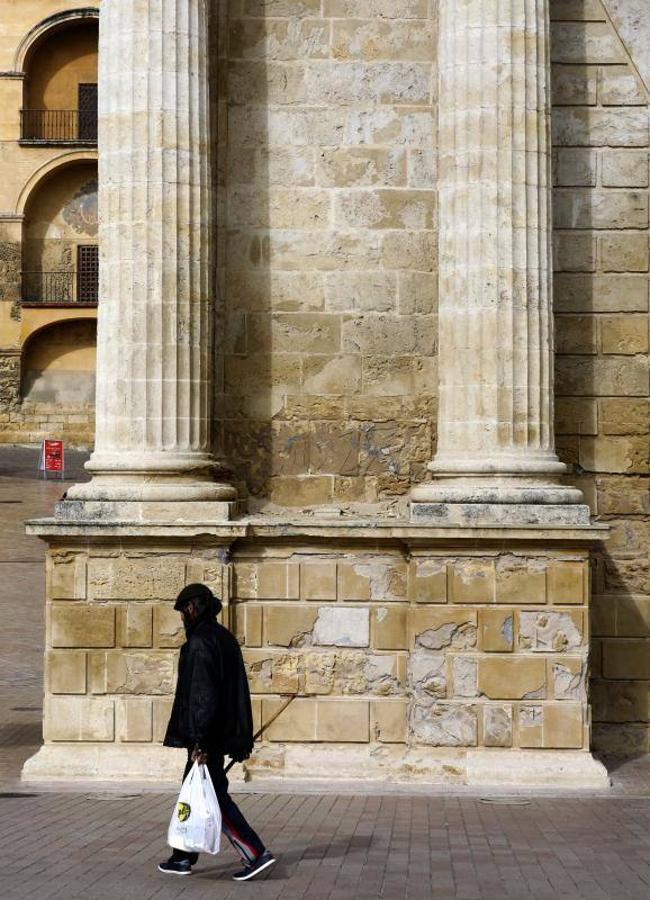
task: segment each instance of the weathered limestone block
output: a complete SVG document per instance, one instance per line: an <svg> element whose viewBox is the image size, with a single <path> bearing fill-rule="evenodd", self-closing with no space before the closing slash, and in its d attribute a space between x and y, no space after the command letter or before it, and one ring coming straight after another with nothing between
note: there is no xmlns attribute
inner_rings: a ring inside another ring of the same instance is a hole
<svg viewBox="0 0 650 900"><path fill-rule="evenodd" d="M414 696L418 698L427 697L443 698L447 697L447 678L446 657L442 654L436 654L425 651L416 651L409 654L408 665L408 673L409 687Z"/></svg>
<svg viewBox="0 0 650 900"><path fill-rule="evenodd" d="M236 635L240 643L250 647L259 647L262 643L262 630L263 612L262 607L249 603L244 603L231 607L231 618L230 627Z"/></svg>
<svg viewBox="0 0 650 900"><path fill-rule="evenodd" d="M557 312L603 313L622 312L642 312L648 310L648 299L644 277L637 275L616 276L610 275L597 275L589 277L582 275L567 275L556 276L557 290L557 298L555 306ZM603 224L604 228L617 227Z"/></svg>
<svg viewBox="0 0 650 900"><path fill-rule="evenodd" d="M585 739L583 719L583 704L566 702L561 704L545 704L544 709L544 724L543 728L544 738L544 746L548 748L563 749L581 748L584 744Z"/></svg>
<svg viewBox="0 0 650 900"><path fill-rule="evenodd" d="M374 648L380 650L404 650L408 648L408 609L404 607L381 607L373 611L372 618L372 643Z"/></svg>
<svg viewBox="0 0 650 900"><path fill-rule="evenodd" d="M314 644L323 646L360 647L368 647L370 642L370 609L356 608L348 608L322 607L318 611L312 634Z"/></svg>
<svg viewBox="0 0 650 900"><path fill-rule="evenodd" d="M429 14L427 0L324 0L323 15L326 17L339 18L354 17L362 19L371 19L377 17L392 19L426 19ZM301 4L305 0L299 0Z"/></svg>
<svg viewBox="0 0 650 900"><path fill-rule="evenodd" d="M551 39L552 61L573 64L585 63L590 64L613 64L625 62L625 58L615 33L608 22L572 22L551 25Z"/></svg>
<svg viewBox="0 0 650 900"><path fill-rule="evenodd" d="M149 605L129 605L118 607L117 613L118 629L118 644L123 647L139 647L144 648L151 647L153 642L153 607ZM179 613L174 614L180 619Z"/></svg>
<svg viewBox="0 0 650 900"><path fill-rule="evenodd" d="M333 561L324 561L320 562L313 561L300 564L300 591L301 599L306 600L328 601L337 599L337 564Z"/></svg>
<svg viewBox="0 0 650 900"><path fill-rule="evenodd" d="M648 651L647 640L639 639L635 640L625 639L607 639L603 645L603 676L607 679L634 680L650 680L650 655Z"/></svg>
<svg viewBox="0 0 650 900"><path fill-rule="evenodd" d="M123 742L151 742L153 737L153 703L151 698L129 697L118 700L116 707L117 738Z"/></svg>
<svg viewBox="0 0 650 900"><path fill-rule="evenodd" d="M552 563L548 572L548 598L550 603L558 605L569 605L573 604L582 605L587 602L588 580L588 571L586 562L561 561Z"/></svg>
<svg viewBox="0 0 650 900"><path fill-rule="evenodd" d="M553 142L555 146L589 146L642 147L647 145L647 130L646 115L644 111L631 108L601 109L586 109L579 107L559 107L553 111Z"/></svg>
<svg viewBox="0 0 650 900"><path fill-rule="evenodd" d="M173 702L173 697L154 697L152 702L153 710L153 741L161 744L164 738L171 713Z"/></svg>
<svg viewBox="0 0 650 900"><path fill-rule="evenodd" d="M649 336L648 317L642 315L636 316L628 314L624 316L602 317L601 322L601 348L603 353L624 355L647 354L649 347ZM646 250L648 245L646 240L645 245Z"/></svg>
<svg viewBox="0 0 650 900"><path fill-rule="evenodd" d="M273 671L274 655L272 651L243 649L243 656L248 678L250 690L254 694L273 693Z"/></svg>
<svg viewBox="0 0 650 900"><path fill-rule="evenodd" d="M474 559L467 559L463 560L456 560L450 568L450 602L461 604L470 603L493 603L495 599L495 566L493 561Z"/></svg>
<svg viewBox="0 0 650 900"><path fill-rule="evenodd" d="M113 647L115 643L115 608L103 606L88 606L70 605L62 606L57 604L52 606L50 630L51 638L50 642L53 648L78 647Z"/></svg>
<svg viewBox="0 0 650 900"><path fill-rule="evenodd" d="M309 699L303 699L299 698L293 702L269 728L266 733L267 740L292 742L299 741L316 741L316 701ZM271 699L264 699L262 703L262 718L266 722L274 716L286 701Z"/></svg>
<svg viewBox="0 0 650 900"><path fill-rule="evenodd" d="M558 150L557 155L556 172L557 184L561 186L594 187L597 182L597 150L581 148L567 148ZM570 237L578 237L572 233Z"/></svg>
<svg viewBox="0 0 650 900"><path fill-rule="evenodd" d="M317 737L318 741L366 743L369 738L369 702L358 700L337 700L318 700L316 704L317 712Z"/></svg>
<svg viewBox="0 0 650 900"><path fill-rule="evenodd" d="M476 746L478 729L477 710L475 706L465 705L439 701L431 703L418 702L412 705L409 716L409 731L412 738L418 743L434 746Z"/></svg>
<svg viewBox="0 0 650 900"><path fill-rule="evenodd" d="M406 182L406 151L402 148L346 147L326 148L320 155L316 163L316 177L320 185L331 187L348 187L375 186L382 187L403 186ZM391 309L392 291L385 291L385 309ZM341 290L346 291L339 273L332 273L337 285ZM339 308L350 310L357 304L340 304ZM393 286L394 275L389 274L387 284ZM372 273L379 278L387 278L383 273ZM328 278L328 284L331 290L332 281ZM374 311L382 311L378 307Z"/></svg>
<svg viewBox="0 0 650 900"><path fill-rule="evenodd" d="M567 700L584 701L586 697L586 677L587 667L584 658L565 658L551 664L551 682L553 686L553 695L555 700Z"/></svg>
<svg viewBox="0 0 650 900"><path fill-rule="evenodd" d="M375 740L381 743L405 743L407 735L407 723L408 703L403 700L392 700L372 701L370 705L370 732L371 740Z"/></svg>
<svg viewBox="0 0 650 900"><path fill-rule="evenodd" d="M631 228L647 228L648 220L648 200L643 191L566 191L557 192L554 204L554 223L556 228L590 229ZM563 288L567 279L558 279L558 300L565 304ZM595 303L598 303L598 287L605 279L594 278ZM562 310L564 305L556 306L556 310ZM619 293L624 294L619 283Z"/></svg>
<svg viewBox="0 0 650 900"><path fill-rule="evenodd" d="M478 663L476 658L458 656L452 658L452 696L472 698L476 697L478 693L477 682Z"/></svg>
<svg viewBox="0 0 650 900"><path fill-rule="evenodd" d="M352 562L339 562L337 568L337 589L338 597L343 600L366 601L371 599L371 585L370 576L366 567L362 568L359 565Z"/></svg>
<svg viewBox="0 0 650 900"><path fill-rule="evenodd" d="M650 249L647 234L606 234L601 237L601 248L603 269L608 272L648 272L650 260Z"/></svg>
<svg viewBox="0 0 650 900"><path fill-rule="evenodd" d="M47 706L44 729L44 737L46 741L79 741L112 742L115 738L115 723L114 700L106 698L58 697L49 697L46 702Z"/></svg>
<svg viewBox="0 0 650 900"><path fill-rule="evenodd" d="M512 555L505 555L498 558L496 564L496 602L502 604L544 604L546 600L546 561L542 558L529 558Z"/></svg>
<svg viewBox="0 0 650 900"><path fill-rule="evenodd" d="M544 659L521 656L495 657L479 658L478 675L478 683L479 693L490 699L544 699L546 695L546 678L545 663Z"/></svg>
<svg viewBox="0 0 650 900"><path fill-rule="evenodd" d="M412 22L406 21L393 22L386 19L376 18L369 21L347 20L333 20L332 51L335 58L340 59L388 60L390 59L430 62L435 56L433 24L429 22L420 23L415 29Z"/></svg>
<svg viewBox="0 0 650 900"><path fill-rule="evenodd" d="M405 679L404 675L406 660L404 656L374 654L366 656L364 672L369 693L386 696L403 692Z"/></svg>
<svg viewBox="0 0 650 900"><path fill-rule="evenodd" d="M539 748L543 747L544 736L543 735L544 713L544 707L540 704L534 705L521 705L519 708L518 718L519 746L523 748Z"/></svg>
<svg viewBox="0 0 650 900"><path fill-rule="evenodd" d="M431 609L423 608L412 608L409 613L411 645L420 648L431 650L439 650L450 647L457 649L470 649L476 646L477 634L477 612L473 610L464 610L460 608Z"/></svg>
<svg viewBox="0 0 650 900"><path fill-rule="evenodd" d="M445 603L447 599L447 565L445 560L433 559L415 559L409 565L409 599L421 603Z"/></svg>
<svg viewBox="0 0 650 900"><path fill-rule="evenodd" d="M337 659L334 653L319 651L315 651L305 654L305 690L307 694L328 694L332 691L334 683L334 672Z"/></svg>
<svg viewBox="0 0 650 900"><path fill-rule="evenodd" d="M50 600L73 600L84 599L86 595L86 557L81 554L70 554L50 553L48 559L48 592Z"/></svg>
<svg viewBox="0 0 650 900"><path fill-rule="evenodd" d="M87 685L86 672L86 653L82 651L49 651L46 657L46 666L49 692L53 694L85 694Z"/></svg>
<svg viewBox="0 0 650 900"><path fill-rule="evenodd" d="M262 561L257 568L257 586L256 595L258 599L271 599L275 600L299 598L299 566L284 562Z"/></svg>
<svg viewBox="0 0 650 900"><path fill-rule="evenodd" d="M180 647L185 640L185 634L182 619L179 613L175 610L171 604L160 604L154 607L153 614L155 645L160 648L173 648Z"/></svg>
<svg viewBox="0 0 650 900"><path fill-rule="evenodd" d="M555 64L552 69L552 95L554 108L566 105L572 106L577 104L591 106L595 105L597 100L597 90L598 68L594 66L568 65Z"/></svg>
<svg viewBox="0 0 650 900"><path fill-rule="evenodd" d="M647 187L649 183L648 155L646 150L616 149L604 149L602 156L602 173L603 185L607 187Z"/></svg>
<svg viewBox="0 0 650 900"><path fill-rule="evenodd" d="M484 705L483 710L482 735L482 743L487 747L511 747L513 742L513 718L511 706Z"/></svg>
<svg viewBox="0 0 650 900"><path fill-rule="evenodd" d="M625 681L615 682L593 681L591 685L591 698L593 706L593 716L595 721L611 723L641 722L648 722L648 684L644 682Z"/></svg>
<svg viewBox="0 0 650 900"><path fill-rule="evenodd" d="M557 652L574 650L583 644L583 617L580 611L563 612L547 611L520 611L519 616L519 648L536 652Z"/></svg>
<svg viewBox="0 0 650 900"><path fill-rule="evenodd" d="M122 651L107 653L107 664L106 685L107 693L116 694L172 694L175 686L175 655L169 652L158 652L154 651L144 652Z"/></svg>
<svg viewBox="0 0 650 900"><path fill-rule="evenodd" d="M263 614L263 636L264 644L286 647L298 647L306 645L312 642L312 631L322 610L312 609L301 607L275 607L265 606Z"/></svg>
<svg viewBox="0 0 650 900"><path fill-rule="evenodd" d="M480 649L485 652L508 652L514 649L514 609L483 609L478 612L479 620Z"/></svg>
<svg viewBox="0 0 650 900"><path fill-rule="evenodd" d="M131 556L127 557L91 557L88 562L88 599L93 600L170 600L175 598L186 582L185 561L181 558L170 556L162 566L159 556L141 558Z"/></svg>

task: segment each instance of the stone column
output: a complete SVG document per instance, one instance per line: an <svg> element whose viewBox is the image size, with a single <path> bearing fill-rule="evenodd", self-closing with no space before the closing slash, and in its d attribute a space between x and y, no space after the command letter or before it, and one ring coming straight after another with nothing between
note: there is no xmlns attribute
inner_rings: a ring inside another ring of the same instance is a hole
<svg viewBox="0 0 650 900"><path fill-rule="evenodd" d="M128 501L227 501L235 498L234 488L219 479L219 467L211 454L212 384L212 200L208 66L208 13L206 0L103 0L100 19L99 132L100 288L98 331L96 448L88 465L94 479L88 484L75 486L68 495L71 500Z"/></svg>
<svg viewBox="0 0 650 900"><path fill-rule="evenodd" d="M533 519L586 520L586 507L565 508L581 501L581 492L561 485L558 478L567 470L555 455L553 424L553 344L551 230L549 14L547 0L513 0L507 3L470 0L441 0L439 30L439 219L440 241L439 284L439 362L440 396L437 455L429 466L434 480L413 490L413 517L432 515L441 520L448 514L438 504L456 506L454 519L501 518L514 514L502 505L540 506Z"/></svg>

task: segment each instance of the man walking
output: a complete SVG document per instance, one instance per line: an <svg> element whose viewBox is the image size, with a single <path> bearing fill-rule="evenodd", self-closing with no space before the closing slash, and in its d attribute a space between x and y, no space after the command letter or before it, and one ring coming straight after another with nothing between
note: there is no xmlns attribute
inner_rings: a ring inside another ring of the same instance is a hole
<svg viewBox="0 0 650 900"><path fill-rule="evenodd" d="M275 859L248 823L228 792L228 780L224 771L224 758L226 754L239 763L249 757L253 747L253 729L249 688L239 644L233 635L214 619L223 606L206 585L193 584L184 588L178 596L174 608L181 613L187 639L180 651L178 678L173 706L164 742L165 746L187 748L188 758L183 778L187 776L194 762L207 765L220 806L223 831L243 860L243 868L232 876L235 881L248 881L273 865ZM175 849L170 858L157 866L162 873L191 875L191 867L198 861L198 854Z"/></svg>

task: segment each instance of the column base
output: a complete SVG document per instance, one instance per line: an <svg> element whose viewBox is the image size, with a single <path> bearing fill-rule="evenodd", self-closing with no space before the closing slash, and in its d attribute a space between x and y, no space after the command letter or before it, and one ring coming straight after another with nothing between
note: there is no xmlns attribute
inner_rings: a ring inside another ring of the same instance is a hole
<svg viewBox="0 0 650 900"><path fill-rule="evenodd" d="M244 501L235 500L231 501L181 500L174 501L132 500L74 500L66 499L55 504L55 521L76 524L104 522L143 523L209 523L230 521L244 514L246 510Z"/></svg>
<svg viewBox="0 0 650 900"><path fill-rule="evenodd" d="M611 785L605 767L586 750L437 750L418 748L329 744L263 745L245 766L235 766L229 776L233 781L274 782L288 788L294 782L316 782L320 791L338 791L342 782L361 792L374 790L383 785L409 786L430 785L451 787L540 788L605 790ZM72 784L84 781L158 784L177 783L185 761L185 753L155 745L129 745L56 743L45 745L24 764L22 782L31 783L54 781Z"/></svg>
<svg viewBox="0 0 650 900"><path fill-rule="evenodd" d="M487 502L443 503L417 501L413 498L410 508L410 518L412 523L445 526L476 526L499 525L526 526L577 526L590 524L590 508L583 504L501 503Z"/></svg>

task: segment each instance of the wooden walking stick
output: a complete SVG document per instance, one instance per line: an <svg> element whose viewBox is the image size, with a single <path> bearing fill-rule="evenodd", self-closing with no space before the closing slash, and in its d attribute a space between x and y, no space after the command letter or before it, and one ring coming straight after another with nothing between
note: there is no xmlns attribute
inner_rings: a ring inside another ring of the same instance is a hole
<svg viewBox="0 0 650 900"><path fill-rule="evenodd" d="M289 698L287 702L265 723L261 727L253 736L254 743L264 732L288 707L296 698L298 695L294 693ZM227 774L237 761L233 759L226 767L224 771Z"/></svg>

